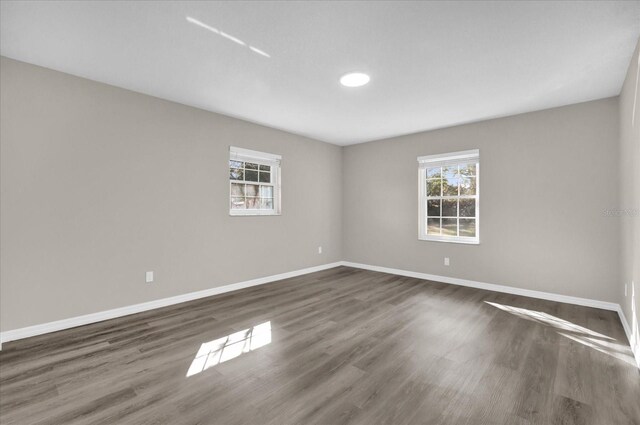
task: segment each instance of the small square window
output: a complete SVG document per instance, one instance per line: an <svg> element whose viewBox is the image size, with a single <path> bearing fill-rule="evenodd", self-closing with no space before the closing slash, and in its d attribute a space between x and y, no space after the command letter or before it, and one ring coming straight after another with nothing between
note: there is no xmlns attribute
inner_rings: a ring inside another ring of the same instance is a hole
<svg viewBox="0 0 640 425"><path fill-rule="evenodd" d="M229 207L230 215L238 216L259 215L280 215L280 165L281 157L277 155L232 147L230 148L229 171L230 190L229 199Z"/></svg>

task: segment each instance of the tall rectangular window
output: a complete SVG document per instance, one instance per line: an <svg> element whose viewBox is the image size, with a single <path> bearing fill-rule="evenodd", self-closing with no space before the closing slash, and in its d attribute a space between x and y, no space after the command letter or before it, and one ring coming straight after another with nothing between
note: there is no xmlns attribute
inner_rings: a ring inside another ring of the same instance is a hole
<svg viewBox="0 0 640 425"><path fill-rule="evenodd" d="M479 150L474 150L467 151L418 157L419 169L419 239L424 240L475 244L479 244Z"/></svg>
<svg viewBox="0 0 640 425"><path fill-rule="evenodd" d="M280 168L281 156L267 153L234 147L230 147L229 170L230 193L229 204L230 215L279 215L281 211L280 178Z"/></svg>

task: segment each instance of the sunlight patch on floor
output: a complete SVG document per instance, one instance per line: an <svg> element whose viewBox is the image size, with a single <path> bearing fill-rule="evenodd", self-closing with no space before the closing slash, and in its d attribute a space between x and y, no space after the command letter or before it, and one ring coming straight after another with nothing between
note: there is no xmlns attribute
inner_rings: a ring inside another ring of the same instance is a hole
<svg viewBox="0 0 640 425"><path fill-rule="evenodd" d="M222 363L259 348L271 343L271 323L268 321L248 329L243 330L212 341L203 343L199 349L187 372L186 377L190 377L218 364Z"/></svg>
<svg viewBox="0 0 640 425"><path fill-rule="evenodd" d="M562 332L557 332L561 335L572 340L603 353L607 354L625 362L633 366L636 366L636 362L631 352L630 348L619 344L611 343L606 343L606 342L578 335L573 335Z"/></svg>
<svg viewBox="0 0 640 425"><path fill-rule="evenodd" d="M544 312L530 310L523 308L505 305L493 302L485 301L485 303L521 318L556 328L558 330L558 334L598 351L616 358L634 366L637 366L630 347L626 345L613 342L615 339L563 319L556 317Z"/></svg>
<svg viewBox="0 0 640 425"><path fill-rule="evenodd" d="M544 312L535 311L517 307L509 306L492 302L486 301L484 302L502 310L513 314L519 317L537 322L564 330L574 332L585 334L604 339L615 340L615 339L583 327L560 318L556 317Z"/></svg>

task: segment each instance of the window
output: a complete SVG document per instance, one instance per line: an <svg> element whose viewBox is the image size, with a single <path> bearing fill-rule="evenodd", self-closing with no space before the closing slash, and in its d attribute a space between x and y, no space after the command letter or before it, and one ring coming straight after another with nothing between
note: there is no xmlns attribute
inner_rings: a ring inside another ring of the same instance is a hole
<svg viewBox="0 0 640 425"><path fill-rule="evenodd" d="M231 215L279 215L281 210L280 193L280 166L281 156L239 148L230 147L229 169L230 189L229 211Z"/></svg>
<svg viewBox="0 0 640 425"><path fill-rule="evenodd" d="M479 244L479 150L473 150L447 154L418 157L419 167L419 239L424 240L475 244Z"/></svg>

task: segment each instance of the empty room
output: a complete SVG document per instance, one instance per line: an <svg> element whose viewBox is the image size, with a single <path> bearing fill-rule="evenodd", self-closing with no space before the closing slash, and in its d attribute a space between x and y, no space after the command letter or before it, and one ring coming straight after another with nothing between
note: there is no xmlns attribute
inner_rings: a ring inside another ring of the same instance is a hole
<svg viewBox="0 0 640 425"><path fill-rule="evenodd" d="M226 425L640 425L640 1L0 1L0 425L111 425L115 424Z"/></svg>

